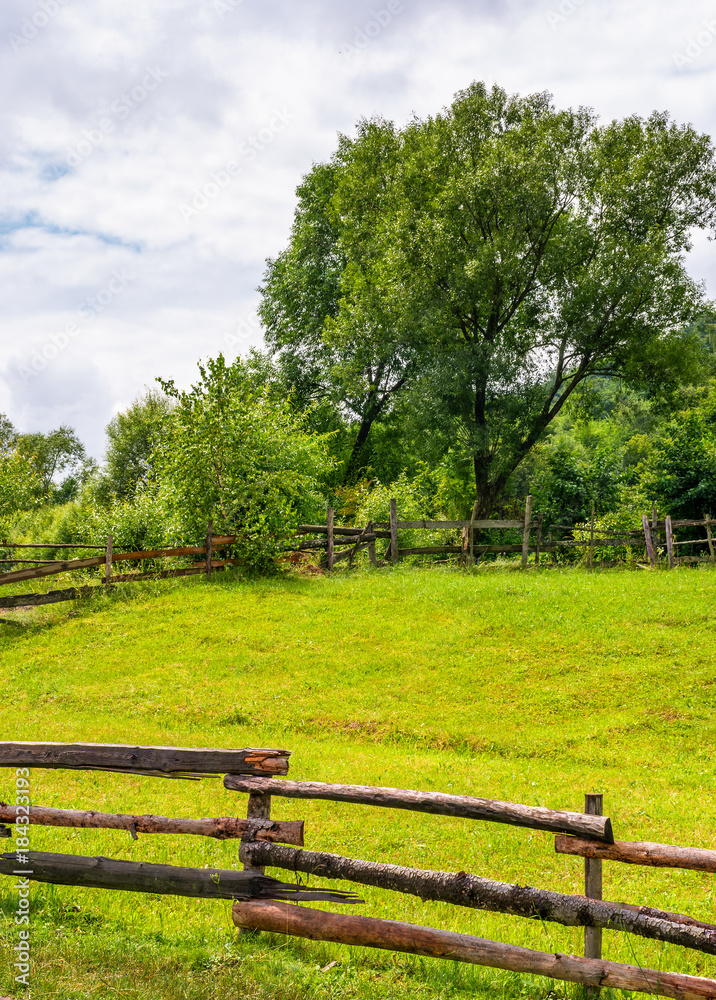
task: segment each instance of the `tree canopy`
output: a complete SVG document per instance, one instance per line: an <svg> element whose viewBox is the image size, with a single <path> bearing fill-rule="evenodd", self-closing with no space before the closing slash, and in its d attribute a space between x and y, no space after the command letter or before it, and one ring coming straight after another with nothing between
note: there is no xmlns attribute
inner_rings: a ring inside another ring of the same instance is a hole
<svg viewBox="0 0 716 1000"><path fill-rule="evenodd" d="M360 122L355 138L342 137L330 164L318 164L305 179L288 248L268 267L262 312L274 350L291 353L298 372L339 382L347 409L348 385L359 369L366 389L353 412L370 431L372 398L393 401L397 393L415 390L433 425L446 424L471 460L479 511L489 513L509 479L578 386L596 376L621 378L653 394L705 370L704 338L690 327L705 310L702 288L687 273L685 261L694 228L713 229L716 218L716 164L710 139L660 113L599 125L590 109L558 110L545 92L521 97L477 83L461 92L444 112L401 128L380 118ZM379 389L374 362L383 360L395 370L388 395Z"/></svg>

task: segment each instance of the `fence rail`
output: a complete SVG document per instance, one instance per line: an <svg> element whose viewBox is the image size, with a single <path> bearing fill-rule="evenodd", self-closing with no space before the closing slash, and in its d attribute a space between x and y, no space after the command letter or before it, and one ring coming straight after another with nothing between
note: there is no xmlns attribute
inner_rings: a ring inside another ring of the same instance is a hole
<svg viewBox="0 0 716 1000"><path fill-rule="evenodd" d="M603 860L706 871L716 871L716 851L657 844L614 842L609 818L601 816L601 795L586 795L584 814L464 796L403 789L280 780L266 774L287 772L289 751L258 749L225 750L90 744L28 743L0 743L0 767L44 767L107 770L154 776L197 777L223 772L226 789L248 793L247 818L186 819L0 804L0 821L15 825L18 851L0 855L0 873L55 884L235 900L232 912L234 924L310 938L408 952L537 974L596 987L605 985L677 998L716 997L716 981L602 961L601 929L668 942L709 954L716 954L716 926L685 915L601 899L601 868ZM492 881L464 872L427 871L303 850L304 821L283 822L271 818L271 799L277 795L375 805L557 831L556 853L582 856L585 867L584 897ZM283 906L278 900L361 903L354 891L304 887L264 876L265 866L374 886L431 900L585 928L585 957L552 955L444 931L385 920ZM31 824L125 830L135 839L143 833L177 833L239 838L243 871L180 867L29 851L26 835Z"/></svg>
<svg viewBox="0 0 716 1000"><path fill-rule="evenodd" d="M544 527L542 514L532 515L532 497L527 496L524 519L416 520L399 520L396 499L391 499L391 520L384 522L370 522L364 527L335 525L333 508L329 508L326 525L304 524L298 527L295 537L304 539L286 550L298 552L314 550L325 551L324 567L331 571L339 560L348 559L349 565L358 552L367 548L373 565L398 562L401 557L415 555L458 555L462 564L472 565L475 559L487 553L513 555L520 553L522 568L527 567L530 555L534 555L534 564L539 566L541 555L577 548L588 549L588 565L592 567L595 547L644 548L651 567L655 568L659 561L658 549L665 548L667 568L699 562L716 562L716 552L711 526L716 524L716 519L705 513L702 520L673 520L667 516L663 522L644 514L642 530L597 529L593 509L589 525L552 524ZM443 544L399 546L398 531L462 531L460 544ZM475 541L478 533L503 530L522 530L522 541L491 544ZM703 539L675 540L674 529L703 527L706 533ZM709 556L675 556L674 549L682 546L708 546ZM381 560L376 559L375 541L385 538L389 543ZM554 538L556 531L568 531L583 537ZM307 539L308 535L325 535L325 539Z"/></svg>

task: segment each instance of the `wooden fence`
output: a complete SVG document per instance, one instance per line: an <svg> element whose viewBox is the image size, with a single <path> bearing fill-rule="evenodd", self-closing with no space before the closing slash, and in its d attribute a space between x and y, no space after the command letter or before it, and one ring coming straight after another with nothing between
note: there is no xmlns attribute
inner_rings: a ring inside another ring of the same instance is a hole
<svg viewBox="0 0 716 1000"><path fill-rule="evenodd" d="M602 900L602 866L604 861L716 872L716 851L659 844L615 842L610 819L602 815L602 795L587 794L582 814L436 792L287 780L289 750L219 750L158 747L14 742L0 744L0 767L15 767L16 805L0 805L0 821L16 825L16 851L0 855L0 873L48 883L233 900L232 916L236 926L326 941L379 948L540 975L593 987L614 987L687 1000L716 997L716 980L616 963L602 959L602 930L629 933L716 955L716 925L649 907ZM270 817L273 796L315 800L320 799L495 822L556 833L555 852L584 858L586 894L579 896L496 882L471 874L420 870L302 849L305 823L275 821ZM33 806L23 790L29 783L30 767L106 770L145 775L194 779L223 772L226 789L248 794L246 819L231 817L212 819L176 819ZM549 954L466 935L393 921L284 905L286 901L362 902L352 890L308 888L265 876L266 866L372 886L460 906L585 928L585 957ZM191 868L29 851L29 825L124 829L135 839L143 833L177 833L239 839L243 870Z"/></svg>
<svg viewBox="0 0 716 1000"><path fill-rule="evenodd" d="M108 536L105 546L75 544L29 543L1 543L0 548L7 550L45 549L96 550L103 552L100 556L71 560L49 560L16 558L0 560L0 563L32 564L31 568L12 570L0 574L0 586L38 579L70 571L104 567L104 587L110 588L116 583L204 574L208 580L213 571L223 569L232 564L231 559L214 559L214 553L235 543L237 536L218 536L213 534L212 523L209 522L204 545L169 548L125 553L114 550L112 535ZM9 608L50 604L87 596L98 590L97 585L88 585L40 594L30 593L0 598L0 608ZM113 574L111 569L115 563L130 562L191 556L204 556L197 565L175 569Z"/></svg>
<svg viewBox="0 0 716 1000"><path fill-rule="evenodd" d="M372 565L394 564L406 555L439 555L458 556L462 564L470 566L485 553L520 555L522 568L526 568L531 554L537 567L543 555L573 548L586 548L588 566L593 566L595 548L610 546L644 547L645 568L655 568L660 562L668 568L703 562L716 563L716 550L712 530L716 520L705 514L702 520L658 520L654 510L651 519L643 514L643 531L615 532L596 528L594 510L589 527L555 524L543 528L543 514L532 515L532 498L527 496L523 519L478 519L474 516L468 521L399 520L396 500L391 498L389 522L369 522L363 527L335 525L333 508L328 509L326 525L306 524L298 526L297 536L303 540L285 550L301 553L317 550L324 554L323 565L330 571L343 559L350 566L358 553L367 551ZM2 543L0 547L6 551L45 550L94 550L103 554L87 558L63 560L14 557L0 560L0 564L22 564L30 567L0 572L0 586L38 579L74 570L104 567L104 587L109 588L116 583L204 574L209 578L212 572L232 565L232 559L215 559L213 554L236 543L236 536L216 536L209 521L205 544L125 553L115 551L111 534L104 546L62 543ZM0 598L0 609L45 605L85 597L97 591L97 584L41 593L29 593ZM117 574L112 572L114 563L204 556L196 565L181 568ZM399 546L398 531L461 531L460 545ZM523 536L519 543L477 544L478 532L518 530ZM680 546L708 547L708 556L689 555L680 557L674 553ZM704 528L704 539L676 539L676 530ZM379 558L376 552L376 544L384 539L388 545ZM556 538L555 534L565 532L582 537Z"/></svg>
<svg viewBox="0 0 716 1000"><path fill-rule="evenodd" d="M641 548L652 569L659 563L659 548L663 546L668 569L680 564L716 561L712 528L716 521L705 513L702 521L666 519L658 522L655 511L650 522L648 515L643 515L643 530L618 531L596 528L593 509L589 526L557 524L543 526L543 514L532 515L532 496L527 496L523 519L477 519L473 509L473 518L463 521L399 520L396 499L390 500L390 519L386 522L368 522L365 527L341 526L334 524L334 509L329 507L326 525L310 524L299 525L298 537L321 535L326 539L309 538L289 548L295 552L320 551L324 553L323 566L332 571L340 560L346 560L350 566L358 552L367 551L371 564L376 566L397 562L406 555L439 555L458 556L461 564L471 566L485 553L520 555L522 568L527 568L530 555L534 555L534 565L539 566L543 555L573 548L586 548L588 566L593 566L595 549L606 547ZM403 530L461 531L460 545L399 546L398 532ZM476 543L479 532L518 530L523 536L519 543ZM708 546L708 557L688 556L677 558L674 554L674 546ZM705 538L676 541L675 528L704 527ZM387 546L379 558L376 552L376 542L387 540ZM554 537L565 532L582 537Z"/></svg>

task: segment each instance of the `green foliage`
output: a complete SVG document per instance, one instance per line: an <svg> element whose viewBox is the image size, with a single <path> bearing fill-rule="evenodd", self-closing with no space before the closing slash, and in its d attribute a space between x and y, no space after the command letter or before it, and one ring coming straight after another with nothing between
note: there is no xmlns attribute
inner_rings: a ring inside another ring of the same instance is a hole
<svg viewBox="0 0 716 1000"><path fill-rule="evenodd" d="M200 380L188 391L179 391L172 382L160 381L165 392L175 403L155 456L157 474L167 508L191 538L205 530L208 519L213 519L214 531L237 534L236 553L246 565L267 568L283 540L290 536L298 523L324 517L326 506L321 483L332 467L324 437L306 432L302 421L287 402L276 399L268 389L258 389L240 358L228 367L221 355L199 366Z"/></svg>
<svg viewBox="0 0 716 1000"><path fill-rule="evenodd" d="M691 405L681 411L661 429L652 442L650 452L640 468L641 481L645 490L659 500L666 512L677 518L692 519L702 518L704 512L716 512L716 379L707 387L693 392Z"/></svg>
<svg viewBox="0 0 716 1000"><path fill-rule="evenodd" d="M112 497L122 500L132 497L137 490L148 482L152 472L152 454L159 441L172 407L172 401L158 390L147 390L125 410L119 413L111 420L106 429L107 443L104 467L99 478L98 495L107 501Z"/></svg>
<svg viewBox="0 0 716 1000"><path fill-rule="evenodd" d="M37 432L18 435L16 446L19 452L33 464L39 480L39 497L46 501L62 503L74 494L80 483L91 470L93 463L88 459L84 446L73 429L67 425L63 425L47 433ZM58 484L55 479L65 473L64 479Z"/></svg>
<svg viewBox="0 0 716 1000"><path fill-rule="evenodd" d="M682 262L694 228L709 228L715 221L716 168L710 139L659 114L598 126L590 110L558 111L546 93L512 98L499 88L472 84L441 114L398 130L383 119L360 123L356 140L341 139L334 203L341 217L341 244L348 252L335 328L344 327L345 343L359 331L379 343L396 337L417 352L424 393L460 432L472 456L478 499L484 515L495 505L508 480L582 381L593 376L620 377L652 389L703 376L703 353L697 339L683 330L703 309L702 291L687 275Z"/></svg>
<svg viewBox="0 0 716 1000"><path fill-rule="evenodd" d="M139 551L190 542L202 543L205 531L192 536L183 535L182 526L169 510L166 496L160 487L153 483L137 489L130 499L120 500L113 498L108 502L101 489L101 483L94 479L79 489L77 496L67 503L53 507L34 519L25 519L24 528L27 535L43 542L104 544L108 535L112 534L115 550Z"/></svg>
<svg viewBox="0 0 716 1000"><path fill-rule="evenodd" d="M18 512L30 509L37 503L37 496L41 483L33 463L25 456L16 450L0 452L0 532L6 536L13 519Z"/></svg>
<svg viewBox="0 0 716 1000"><path fill-rule="evenodd" d="M614 508L619 500L619 489L623 481L623 475L619 458L607 452L597 450L585 460L565 444L546 452L542 467L532 482L533 509L543 514L545 524L571 524L589 520L592 508L601 513Z"/></svg>

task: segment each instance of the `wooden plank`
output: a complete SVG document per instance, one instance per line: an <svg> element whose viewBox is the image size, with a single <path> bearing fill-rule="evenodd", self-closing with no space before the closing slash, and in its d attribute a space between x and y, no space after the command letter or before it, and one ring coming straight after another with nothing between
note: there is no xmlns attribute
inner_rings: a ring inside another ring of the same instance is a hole
<svg viewBox="0 0 716 1000"><path fill-rule="evenodd" d="M313 534L327 534L327 525L300 525L296 532L296 535ZM353 536L360 535L363 529L359 528L343 526L338 526L334 524L333 531L334 536ZM381 538L390 539L390 530L375 530L375 523L373 532L377 538Z"/></svg>
<svg viewBox="0 0 716 1000"><path fill-rule="evenodd" d="M653 867L676 868L716 873L716 851L712 850L647 842L624 842L616 841L612 844L602 844L592 840L568 836L556 836L555 841L555 852L561 854L600 859Z"/></svg>
<svg viewBox="0 0 716 1000"><path fill-rule="evenodd" d="M489 880L466 872L451 873L422 870L343 857L334 854L301 850L276 844L242 844L241 855L259 863L295 872L300 871L326 879L335 878L416 896L423 900L439 901L470 908L557 923L565 926L606 928L679 945L716 955L716 925L648 907L633 906Z"/></svg>
<svg viewBox="0 0 716 1000"><path fill-rule="evenodd" d="M116 574L111 577L111 583L126 582L132 582L153 579L163 579L193 575L205 574L206 570L203 565L174 570L154 571L150 571L143 573L132 572L125 574ZM220 569L233 564L229 561L225 560L213 560L211 564L212 570Z"/></svg>
<svg viewBox="0 0 716 1000"><path fill-rule="evenodd" d="M225 870L214 868L187 868L168 865L116 860L100 857L86 857L29 851L26 870L24 865L22 875L31 880L65 885L208 898L238 899L261 898L265 899L318 900L337 902L362 902L354 894L338 891L308 890L250 871ZM0 873L14 877L18 865L16 852L0 854Z"/></svg>
<svg viewBox="0 0 716 1000"><path fill-rule="evenodd" d="M9 543L5 542L0 545L0 549L36 548L45 549L68 549L91 550L105 551L105 545L94 545L75 543Z"/></svg>
<svg viewBox="0 0 716 1000"><path fill-rule="evenodd" d="M460 554L462 550L462 546L453 546L446 545L442 546L429 546L406 548L399 548L397 553L401 556L407 555L430 554Z"/></svg>
<svg viewBox="0 0 716 1000"><path fill-rule="evenodd" d="M442 529L456 529L469 528L473 522L470 520L450 521L415 520L417 521L397 521L398 530L429 529L433 530ZM476 530L524 529L524 520L504 520L490 519L488 520L474 520L474 526ZM374 522L374 529L389 528L390 522ZM538 525L535 519L531 524L532 529Z"/></svg>
<svg viewBox="0 0 716 1000"><path fill-rule="evenodd" d="M8 559L0 559L0 564L23 565L27 564L40 565L47 565L51 564L51 561L46 559L28 559L10 558Z"/></svg>
<svg viewBox="0 0 716 1000"><path fill-rule="evenodd" d="M29 824L58 827L89 829L115 829L126 830L136 839L137 834L185 834L205 836L220 840L241 838L249 833L253 839L284 843L302 847L304 842L304 821L271 822L269 817L252 816L246 819L226 817L195 819L187 818L174 818L152 815L115 814L81 810L59 809L33 805L29 809ZM12 824L17 821L18 806L0 803L0 821Z"/></svg>
<svg viewBox="0 0 716 1000"><path fill-rule="evenodd" d="M112 562L124 561L139 561L145 559L161 558L166 557L192 555L204 555L206 551L206 545L201 546L188 546L169 549L163 549L149 550L130 553L114 553Z"/></svg>
<svg viewBox="0 0 716 1000"><path fill-rule="evenodd" d="M390 499L390 525L391 547L391 561L394 565L398 563L400 555L398 548L398 533L397 506L395 497Z"/></svg>
<svg viewBox="0 0 716 1000"><path fill-rule="evenodd" d="M58 768L77 770L103 770L134 773L173 774L181 775L188 774L287 774L290 751L274 749L220 749L77 743L11 741L0 743L0 766Z"/></svg>
<svg viewBox="0 0 716 1000"><path fill-rule="evenodd" d="M666 515L665 522L666 542L668 562L668 568L673 569L675 565L674 561L673 540L673 533L671 520L670 516Z"/></svg>
<svg viewBox="0 0 716 1000"><path fill-rule="evenodd" d="M656 557L651 535L648 517L643 513L642 518L643 528L647 553L652 569L654 569L656 565Z"/></svg>
<svg viewBox="0 0 716 1000"><path fill-rule="evenodd" d="M208 520L207 531L205 546L205 569L207 581L210 580L212 567L212 547L213 525L212 520Z"/></svg>
<svg viewBox="0 0 716 1000"><path fill-rule="evenodd" d="M0 585L8 584L58 574L63 572L96 567L105 564L105 555L84 559L52 562L35 568L8 572L0 575Z"/></svg>
<svg viewBox="0 0 716 1000"><path fill-rule="evenodd" d="M602 900L602 860L594 858L585 858L584 864L585 870L585 894L586 898ZM584 954L586 958L601 959L602 955L602 927L585 927L584 938ZM592 815L603 815L603 793L587 793L585 797L585 813Z"/></svg>
<svg viewBox="0 0 716 1000"><path fill-rule="evenodd" d="M708 979L617 963L550 953L494 942L486 939L389 920L320 911L278 902L234 902L232 918L236 926L324 941L440 958L582 984L587 986L629 990L669 997L679 1000L699 1000L716 997L716 981Z"/></svg>
<svg viewBox="0 0 716 1000"><path fill-rule="evenodd" d="M433 814L467 818L563 833L572 833L612 843L613 838L610 819L573 812L562 811L466 796L384 787L333 784L317 782L303 782L265 778L244 778L228 773L223 780L227 789L244 792L259 791L292 798L329 800L416 811Z"/></svg>
<svg viewBox="0 0 716 1000"><path fill-rule="evenodd" d="M591 570L593 566L594 538L595 532L595 509L592 504L590 522L589 554L588 555L588 566ZM601 957L601 953L600 955L587 955L587 957Z"/></svg>

